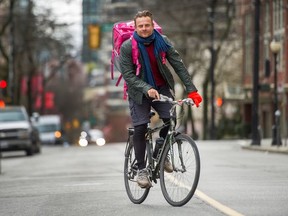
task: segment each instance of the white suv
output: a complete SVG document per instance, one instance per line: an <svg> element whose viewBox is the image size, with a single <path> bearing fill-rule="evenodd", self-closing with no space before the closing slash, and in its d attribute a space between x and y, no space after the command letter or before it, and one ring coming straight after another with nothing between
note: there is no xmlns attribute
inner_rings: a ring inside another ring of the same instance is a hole
<svg viewBox="0 0 288 216"><path fill-rule="evenodd" d="M37 130L31 123L26 110L24 106L9 106L4 108L0 108L0 151L13 151L24 150L26 153L26 155L32 155L35 153L40 153L41 145L38 132Z"/></svg>

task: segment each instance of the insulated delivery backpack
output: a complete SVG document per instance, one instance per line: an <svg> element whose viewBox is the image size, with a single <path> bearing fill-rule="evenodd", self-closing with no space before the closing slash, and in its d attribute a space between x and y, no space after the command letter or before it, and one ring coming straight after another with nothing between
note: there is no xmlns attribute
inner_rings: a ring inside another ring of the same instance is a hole
<svg viewBox="0 0 288 216"><path fill-rule="evenodd" d="M112 30L112 44L111 65L111 79L114 79L114 68L116 68L119 72L121 71L119 63L120 53L120 49L123 42L129 39L131 39L132 45L132 56L133 64L135 64L137 69L136 70L136 75L139 75L140 70L141 66L139 62L139 53L136 40L133 37L133 33L135 30L134 23L133 19L132 21L124 21L115 23ZM154 25L154 29L155 29L160 33L162 33L162 28L154 21L153 20ZM124 82L124 94L122 98L127 99L127 85L125 81ZM122 78L122 74L121 73L116 83L116 86L118 86Z"/></svg>

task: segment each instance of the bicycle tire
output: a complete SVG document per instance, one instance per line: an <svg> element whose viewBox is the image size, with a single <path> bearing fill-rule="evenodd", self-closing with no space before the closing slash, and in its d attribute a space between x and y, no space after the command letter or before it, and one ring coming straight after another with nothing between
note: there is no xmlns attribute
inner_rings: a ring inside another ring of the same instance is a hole
<svg viewBox="0 0 288 216"><path fill-rule="evenodd" d="M136 161L134 152L134 148L132 144L129 144L129 145L126 152L125 151L124 171L124 179L126 192L128 196L132 203L137 204L141 204L147 197L150 190L150 188L144 188L144 189L139 187L136 181L137 173L137 167L134 166Z"/></svg>
<svg viewBox="0 0 288 216"><path fill-rule="evenodd" d="M199 179L200 173L200 157L198 149L196 144L193 139L188 136L184 134L178 134L174 139L172 146L173 152L171 155L170 145L166 145L166 146L163 152L163 156L161 160L160 169L160 180L161 190L164 197L169 204L173 206L182 206L186 204L193 196L197 187ZM164 161L167 155L171 156L170 157L170 161L174 160L174 171L171 173L166 173L164 170ZM183 161L185 166L185 170L181 165L180 154L182 154Z"/></svg>

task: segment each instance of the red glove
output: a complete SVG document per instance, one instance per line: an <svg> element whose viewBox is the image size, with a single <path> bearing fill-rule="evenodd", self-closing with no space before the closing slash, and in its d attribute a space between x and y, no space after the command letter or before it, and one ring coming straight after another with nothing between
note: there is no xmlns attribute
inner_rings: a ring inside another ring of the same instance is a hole
<svg viewBox="0 0 288 216"><path fill-rule="evenodd" d="M188 94L188 98L191 98L195 104L197 108L198 106L199 108L199 104L202 102L202 98L201 95L197 93L197 91L193 92L191 92Z"/></svg>

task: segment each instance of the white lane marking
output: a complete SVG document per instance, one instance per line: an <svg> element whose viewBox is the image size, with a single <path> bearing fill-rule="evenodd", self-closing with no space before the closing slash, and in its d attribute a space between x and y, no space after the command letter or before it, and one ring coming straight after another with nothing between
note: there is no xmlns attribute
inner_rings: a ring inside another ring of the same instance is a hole
<svg viewBox="0 0 288 216"><path fill-rule="evenodd" d="M197 189L195 192L195 193L200 199L217 209L225 214L229 216L244 216L244 215L224 205L210 197Z"/></svg>
<svg viewBox="0 0 288 216"><path fill-rule="evenodd" d="M228 216L244 216L244 215L224 205L212 198L200 191L201 190L196 189L195 194L196 195L202 200ZM192 189L191 188L190 186L186 185L182 182L177 179L171 174L165 173L165 177L166 177L172 182L176 184L180 187L186 188L188 190Z"/></svg>

